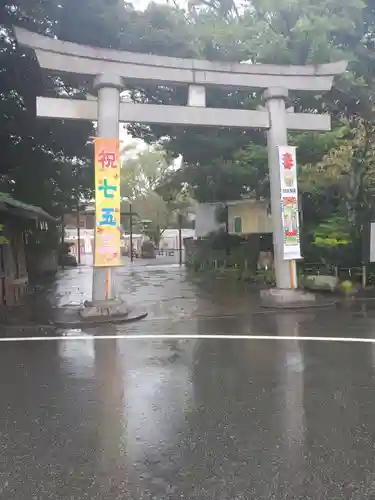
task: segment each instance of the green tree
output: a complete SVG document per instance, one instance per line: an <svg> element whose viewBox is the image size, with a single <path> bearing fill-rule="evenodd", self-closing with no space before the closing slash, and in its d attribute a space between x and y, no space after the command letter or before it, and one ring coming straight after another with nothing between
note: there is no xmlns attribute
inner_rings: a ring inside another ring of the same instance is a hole
<svg viewBox="0 0 375 500"><path fill-rule="evenodd" d="M331 149L320 162L305 166L302 175L302 187L315 194L315 198L319 199L317 195L320 194L320 199L326 198L326 209L323 221L330 220L332 216L341 218L346 223L346 231L352 242L359 258L362 242L362 235L368 223L375 215L375 205L374 201L375 189L375 159L374 124L362 118L358 117L347 122L346 126L342 127L342 134L337 143L336 147ZM327 192L335 192L336 196L327 196ZM315 222L319 221L315 214Z"/></svg>
<svg viewBox="0 0 375 500"><path fill-rule="evenodd" d="M51 121L37 119L35 109L37 95L56 94L64 87L63 81L54 77L44 77L32 54L19 48L14 42L11 28L14 23L44 34L50 32L61 10L56 1L47 2L35 1L4 2L0 10L0 24L3 36L1 38L0 105L1 120L0 143L2 150L2 160L0 168L0 189L9 191L15 196L27 202L39 205L57 216L69 202L73 188L85 192L92 186L92 179L86 168L91 151L87 145L89 136L94 132L90 123ZM78 183L73 179L69 165L74 161L81 166L82 174Z"/></svg>
<svg viewBox="0 0 375 500"><path fill-rule="evenodd" d="M299 2L269 0L265 2L256 1L244 6L239 13L232 2L207 1L191 3L186 16L188 26L186 44L193 46L198 56L215 60L289 64L323 63L344 58L353 60L363 45L363 29L364 3L360 0L331 1L320 0L316 1L306 0ZM143 135L145 128L133 128L136 133L149 139L167 136L165 147L174 154L182 153L185 161L183 169L177 173L174 180L176 187L186 182L192 187L194 195L200 200L225 199L237 198L244 193L264 194L268 192L267 168L264 133L257 130L246 130L206 129L177 127L153 126ZM339 90L325 96L292 93L290 97L297 111L333 112L334 117L341 118L347 108L347 101L353 99L352 108L360 90L360 78L354 62L349 73L340 84ZM207 97L208 106L213 106L254 109L261 101L261 92L247 93L235 90L209 89ZM186 93L172 89L155 87L145 88L140 98L148 102L165 102L186 105ZM172 22L169 28L176 30L179 11L170 8ZM304 151L299 149L299 163L305 163ZM317 152L319 159L327 152L325 147ZM297 134L291 136L291 143L300 141ZM348 85L353 93L347 96ZM303 134L301 141L307 142Z"/></svg>
<svg viewBox="0 0 375 500"><path fill-rule="evenodd" d="M373 0L365 3L360 0L339 0L265 1L255 0L238 12L232 2L209 1L193 2L186 17L193 35L188 41L202 57L219 60L244 61L280 64L313 64L345 59L350 61L349 71L337 81L332 91L322 96L294 93L290 95L296 111L330 112L333 116L333 132L324 134L290 134L289 142L298 146L298 158L304 225L311 233L315 226L334 217L345 217L350 224L352 237L358 241L363 224L372 212L372 146L374 78L375 72L373 49L375 18ZM167 136L166 147L175 154L183 153L185 163L182 169L166 178L167 189L171 190L188 183L195 197L201 201L231 199L245 193L257 196L268 196L268 170L264 134L258 131L204 130L180 127L153 127L147 129L147 137ZM260 93L245 95L241 92L212 91L208 90L208 106L254 108L260 101ZM185 104L186 95L177 94L174 90L153 88L145 91L146 100L153 102L169 102Z"/></svg>
<svg viewBox="0 0 375 500"><path fill-rule="evenodd" d="M163 181L176 167L170 164L166 153L159 144L154 144L138 152L131 143L123 152L124 159L122 164L121 177L121 191L124 210L129 211L129 206L131 202L133 212L137 213L138 228L147 233L157 246L165 229L177 227L179 222L178 215L185 215L191 203L191 201L181 188L178 192L166 191Z"/></svg>
<svg viewBox="0 0 375 500"><path fill-rule="evenodd" d="M11 191L31 203L36 202L56 213L71 200L74 187L82 193L93 184L89 174L92 151L86 140L92 133L91 124L44 121L35 119L35 97L39 94L55 95L63 91L80 99L88 91L88 81L67 75L44 77L32 56L16 47L11 35L12 23L79 43L180 57L208 58L212 60L290 64L323 63L343 58L351 60L350 71L339 80L332 91L322 96L291 93L290 98L297 111L330 112L333 116L333 132L325 134L290 134L290 143L297 145L304 219L309 228L345 210L350 211L349 219L357 222L365 217L363 207L369 204L371 195L373 104L375 69L373 47L375 19L374 1L348 0L256 0L237 9L234 2L227 0L193 1L186 11L175 7L152 4L142 13L120 0L83 0L77 12L75 0L17 0L5 2L0 11L0 24L5 35L1 40L2 56L0 78L0 97L2 117L0 140L4 158L0 168L1 182ZM168 165L170 156L184 155L183 167L174 173L167 169L151 191L166 201L188 185L193 195L200 201L234 199L245 193L258 197L268 195L268 171L264 132L257 130L236 130L134 125L131 129L137 136L153 142L162 138ZM187 88L170 85L143 85L129 88L134 101L186 105ZM234 89L207 89L207 106L253 109L261 102L261 92L248 93ZM319 170L343 150L347 152L347 172L331 165L329 178ZM77 157L83 166L81 185L73 184L78 180L71 172ZM134 187L123 184L125 196L133 196L140 179Z"/></svg>

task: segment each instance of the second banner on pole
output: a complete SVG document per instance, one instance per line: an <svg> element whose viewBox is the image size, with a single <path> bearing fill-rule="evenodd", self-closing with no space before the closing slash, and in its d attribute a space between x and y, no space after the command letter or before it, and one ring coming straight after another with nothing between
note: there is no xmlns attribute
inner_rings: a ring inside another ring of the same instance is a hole
<svg viewBox="0 0 375 500"><path fill-rule="evenodd" d="M297 176L296 153L296 148L291 146L278 146L279 158L279 162L281 186L281 194L282 218L284 246L283 250L284 260L294 260L301 259L300 242L299 215L298 197Z"/></svg>

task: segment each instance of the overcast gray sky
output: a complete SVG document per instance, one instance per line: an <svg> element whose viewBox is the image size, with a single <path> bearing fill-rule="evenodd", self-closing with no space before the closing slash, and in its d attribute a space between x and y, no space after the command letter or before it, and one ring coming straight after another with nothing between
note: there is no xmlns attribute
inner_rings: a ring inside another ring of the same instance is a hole
<svg viewBox="0 0 375 500"><path fill-rule="evenodd" d="M133 140L132 136L128 134L123 123L120 126L120 139L122 142L122 146L126 146L128 144L133 141ZM151 2L151 0L133 0L132 3L137 10L145 10L147 7ZM157 3L163 4L168 4L168 0L154 0L156 4ZM176 1L179 5L183 5L187 3L186 0L176 0Z"/></svg>
<svg viewBox="0 0 375 500"><path fill-rule="evenodd" d="M132 3L137 10L142 10L146 9L148 5L152 1L148 0L133 0ZM173 4L172 0L161 0L153 0L156 2L154 3L166 4L171 3L173 6ZM177 4L182 6L186 5L187 1L185 0L174 0Z"/></svg>

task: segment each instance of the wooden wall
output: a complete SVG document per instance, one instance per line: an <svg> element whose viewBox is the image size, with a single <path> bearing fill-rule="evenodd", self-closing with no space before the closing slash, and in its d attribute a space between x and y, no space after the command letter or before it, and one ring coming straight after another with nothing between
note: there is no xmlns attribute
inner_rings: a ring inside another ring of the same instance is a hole
<svg viewBox="0 0 375 500"><path fill-rule="evenodd" d="M0 220L0 305L14 305L20 302L23 296L27 293L28 287L28 276L25 255L25 249L23 232L21 226L11 220Z"/></svg>

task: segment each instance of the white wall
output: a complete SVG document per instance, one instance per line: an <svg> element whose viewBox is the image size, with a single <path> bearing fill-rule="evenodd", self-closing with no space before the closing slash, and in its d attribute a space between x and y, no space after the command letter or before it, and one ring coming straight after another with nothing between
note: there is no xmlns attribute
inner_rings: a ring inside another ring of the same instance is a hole
<svg viewBox="0 0 375 500"><path fill-rule="evenodd" d="M84 253L88 254L92 253L93 244L94 236L94 229L80 229L80 241L84 246ZM76 242L78 238L77 229L65 228L65 242ZM72 247L72 253L76 253L77 249L74 247Z"/></svg>
<svg viewBox="0 0 375 500"><path fill-rule="evenodd" d="M216 231L220 228L220 224L217 221L217 208L218 204L214 203L199 203L196 205L195 230L195 237L197 238L206 236L209 232Z"/></svg>
<svg viewBox="0 0 375 500"><path fill-rule="evenodd" d="M178 229L166 229L163 233L160 243L160 249L170 249L179 250L179 233ZM140 250L144 238L144 234L133 234L133 246ZM184 238L194 237L194 230L190 229L181 229L182 237L182 245ZM130 237L128 234L123 236L123 240L125 244L125 248L129 246Z"/></svg>
<svg viewBox="0 0 375 500"><path fill-rule="evenodd" d="M179 233L178 229L166 229L163 233L160 243L160 248L171 249L179 249ZM192 229L181 229L182 242L182 246L184 238L194 238L196 232Z"/></svg>

